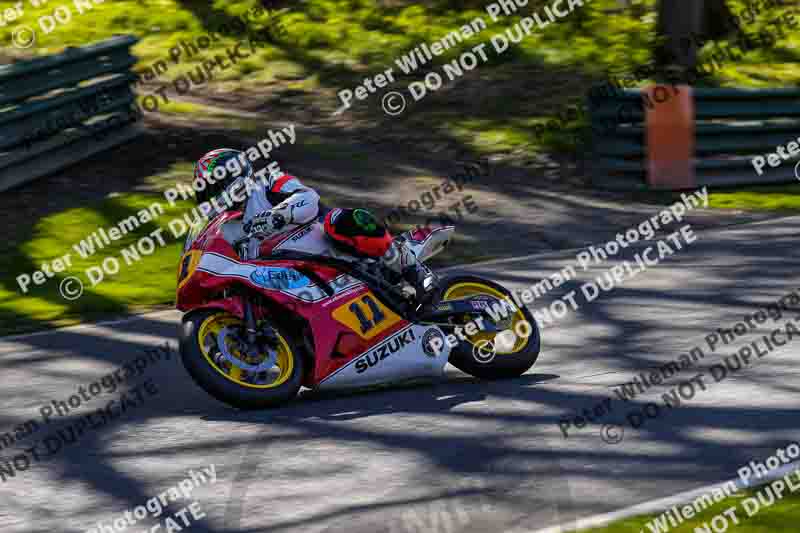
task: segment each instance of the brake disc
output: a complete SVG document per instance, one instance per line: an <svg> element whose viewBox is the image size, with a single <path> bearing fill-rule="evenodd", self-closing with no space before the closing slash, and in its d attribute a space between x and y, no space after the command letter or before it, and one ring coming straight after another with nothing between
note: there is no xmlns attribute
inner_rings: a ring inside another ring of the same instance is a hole
<svg viewBox="0 0 800 533"><path fill-rule="evenodd" d="M231 353L226 342L229 334L241 347L241 341L231 328L226 327L221 329L217 336L217 342L223 359L227 361L231 364L245 371L257 373L267 371L275 365L277 358L277 351L267 348L265 359L260 363L256 365L252 365L245 362ZM249 357L257 357L262 354L245 354Z"/></svg>

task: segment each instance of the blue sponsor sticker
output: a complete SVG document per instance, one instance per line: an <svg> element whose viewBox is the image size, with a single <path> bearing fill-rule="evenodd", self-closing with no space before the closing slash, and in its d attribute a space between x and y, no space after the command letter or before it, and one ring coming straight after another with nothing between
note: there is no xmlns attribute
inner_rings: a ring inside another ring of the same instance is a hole
<svg viewBox="0 0 800 533"><path fill-rule="evenodd" d="M291 268L269 267L259 267L250 275L250 279L257 285L267 288L282 290L299 288L309 285L311 280L301 273Z"/></svg>

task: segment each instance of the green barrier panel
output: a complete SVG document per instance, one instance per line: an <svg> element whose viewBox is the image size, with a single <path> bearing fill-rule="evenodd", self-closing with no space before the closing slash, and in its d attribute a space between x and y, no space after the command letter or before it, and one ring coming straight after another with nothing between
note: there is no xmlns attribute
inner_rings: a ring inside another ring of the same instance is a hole
<svg viewBox="0 0 800 533"><path fill-rule="evenodd" d="M634 190L646 188L646 147L642 96L640 91L632 90L624 90L612 95L588 98L588 107L591 127L589 156L591 161L589 167L592 174L592 183L599 188L618 190ZM589 95L594 94L590 88Z"/></svg>
<svg viewBox="0 0 800 533"><path fill-rule="evenodd" d="M778 146L784 146L800 137L800 89L787 88L759 89L736 89L732 88L708 89L694 89L696 126L695 137L695 170L698 185L732 186L750 184L783 183L797 181L794 168L800 158L800 154L782 162L778 167L765 166L759 176L752 164L753 157L774 153ZM645 134L645 109L659 104L651 100L644 100L642 90L627 90L616 93L587 99L592 130L591 155L594 184L600 188L634 190L647 189L647 148ZM665 86L664 94L671 94L672 88Z"/></svg>
<svg viewBox="0 0 800 533"><path fill-rule="evenodd" d="M99 43L78 48L69 48L59 54L20 62L0 67L0 192L53 172L133 138L143 132L137 123L141 116L130 85L136 78L130 68L137 62L129 49L139 40L132 36L118 36Z"/></svg>

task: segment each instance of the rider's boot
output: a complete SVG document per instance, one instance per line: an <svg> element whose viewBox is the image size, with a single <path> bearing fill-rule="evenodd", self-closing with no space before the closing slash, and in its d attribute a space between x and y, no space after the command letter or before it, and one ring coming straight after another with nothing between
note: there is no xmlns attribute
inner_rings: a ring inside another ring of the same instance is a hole
<svg viewBox="0 0 800 533"><path fill-rule="evenodd" d="M396 280L405 282L401 289L407 296L419 298L433 289L433 284L430 278L430 271L419 262L410 247L404 240L396 239L381 259L385 267L394 274Z"/></svg>

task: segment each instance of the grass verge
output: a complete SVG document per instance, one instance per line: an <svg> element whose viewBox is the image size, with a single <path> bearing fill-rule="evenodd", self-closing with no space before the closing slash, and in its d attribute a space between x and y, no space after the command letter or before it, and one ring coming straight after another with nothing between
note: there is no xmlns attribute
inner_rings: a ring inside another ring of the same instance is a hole
<svg viewBox="0 0 800 533"><path fill-rule="evenodd" d="M800 492L792 492L788 487L782 490L782 498L776 497L771 491L775 483L784 481L778 480L760 488L739 492L703 510L698 514L674 527L666 520L664 528L651 522L662 515L647 515L626 519L601 528L583 530L579 533L709 533L726 531L732 533L795 533L800 523ZM800 487L800 470L790 475L796 489ZM691 506L678 506L682 509ZM720 516L724 518L714 518Z"/></svg>
<svg viewBox="0 0 800 533"><path fill-rule="evenodd" d="M0 335L74 324L81 321L128 313L174 302L176 267L184 240L173 236L167 225L173 219L180 217L191 208L190 202L181 202L171 206L159 194L122 194L107 199L96 205L70 209L42 218L22 236L20 246L0 248L0 269L6 274L0 282ZM100 228L108 230L127 218L148 219L136 216L149 208L154 214L153 204L160 205L164 213L84 258L73 246ZM25 274L33 276L33 272L68 253L70 266L38 286L31 281L24 294L17 282L18 277ZM73 301L66 300L58 291L62 281L71 276L77 277L84 285L83 296ZM164 244L160 246L156 237L154 251L146 255L147 248L132 250L142 256L140 261L131 250L138 240L160 229ZM104 260L107 267L102 280L93 286L87 274L91 268L97 279Z"/></svg>
<svg viewBox="0 0 800 533"><path fill-rule="evenodd" d="M711 208L773 211L783 211L794 214L800 212L800 183L790 185L783 185L752 187L738 190L725 190L713 191L710 195L710 206Z"/></svg>

